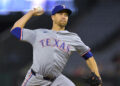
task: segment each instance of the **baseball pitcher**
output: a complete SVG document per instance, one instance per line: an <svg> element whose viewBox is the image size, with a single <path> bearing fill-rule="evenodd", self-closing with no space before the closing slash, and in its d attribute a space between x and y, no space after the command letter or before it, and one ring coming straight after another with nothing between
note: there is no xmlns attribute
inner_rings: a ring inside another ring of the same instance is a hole
<svg viewBox="0 0 120 86"><path fill-rule="evenodd" d="M22 84L22 86L75 86L75 84L69 79L64 75L63 76L62 72L69 58L73 51L78 51L78 52L86 61L86 63L90 69L95 75L97 78L98 76L98 80L101 81L101 78L99 73L98 68L95 61L92 53L91 52L89 47L85 45L77 34L69 31L65 30L65 25L66 27L70 14L71 16L72 11L68 8L67 8L63 5L57 5L52 11L51 16L52 22L53 20L53 25L51 29L52 30L40 28L38 29L32 30L24 28L24 26L27 22L32 16L39 16L43 14L44 14L44 9L40 8L35 8L27 13L15 23L11 30L11 34L12 34L20 40L22 40L30 43L33 47L33 63L27 73L24 81ZM101 82L100 84L99 82L97 86L101 86Z"/></svg>

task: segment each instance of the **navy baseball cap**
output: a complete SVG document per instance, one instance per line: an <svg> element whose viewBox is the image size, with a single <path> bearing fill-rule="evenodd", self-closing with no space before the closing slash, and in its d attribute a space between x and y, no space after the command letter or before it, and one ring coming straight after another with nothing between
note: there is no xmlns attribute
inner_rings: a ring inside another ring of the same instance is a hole
<svg viewBox="0 0 120 86"><path fill-rule="evenodd" d="M56 5L52 11L52 15L53 15L61 11L65 11L66 12L70 15L72 12L70 9L65 7L65 5L57 5L57 7Z"/></svg>

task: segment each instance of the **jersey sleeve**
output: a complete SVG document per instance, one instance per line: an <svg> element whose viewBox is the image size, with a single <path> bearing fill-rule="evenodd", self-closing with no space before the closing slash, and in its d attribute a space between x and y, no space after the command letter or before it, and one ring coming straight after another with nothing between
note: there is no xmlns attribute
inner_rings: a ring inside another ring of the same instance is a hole
<svg viewBox="0 0 120 86"><path fill-rule="evenodd" d="M84 44L80 37L76 34L75 34L72 39L73 40L72 45L75 49L77 52L78 50L78 53L82 56L90 51L90 48L86 45Z"/></svg>
<svg viewBox="0 0 120 86"><path fill-rule="evenodd" d="M23 28L22 31L22 35L21 40L26 41L32 44L34 43L36 38L36 34L34 30L31 30Z"/></svg>
<svg viewBox="0 0 120 86"><path fill-rule="evenodd" d="M33 30L31 30L23 28L23 29L19 27L14 28L11 32L11 34L15 36L17 39L25 41L30 43L33 44L35 40L36 36L35 31Z"/></svg>

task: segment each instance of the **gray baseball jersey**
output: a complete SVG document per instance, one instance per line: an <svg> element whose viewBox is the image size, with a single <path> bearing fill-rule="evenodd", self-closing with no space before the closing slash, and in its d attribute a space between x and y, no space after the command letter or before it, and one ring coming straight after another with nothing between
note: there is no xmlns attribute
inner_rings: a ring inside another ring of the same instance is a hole
<svg viewBox="0 0 120 86"><path fill-rule="evenodd" d="M56 77L60 75L69 58L70 54L74 51L79 51L80 55L82 55L89 51L91 49L83 43L80 38L76 33L70 32L66 30L62 31L56 31L45 29L38 29L34 30L24 29L26 28L22 29L22 40L29 42L33 47L33 63L31 67L34 71L41 75L45 76L49 76Z"/></svg>

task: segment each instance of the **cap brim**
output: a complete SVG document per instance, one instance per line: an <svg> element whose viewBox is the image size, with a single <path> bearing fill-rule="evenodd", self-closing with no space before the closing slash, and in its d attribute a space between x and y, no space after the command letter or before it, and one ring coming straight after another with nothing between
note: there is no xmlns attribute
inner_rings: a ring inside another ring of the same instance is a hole
<svg viewBox="0 0 120 86"><path fill-rule="evenodd" d="M71 15L72 11L69 9L62 9L57 12L56 13L64 12L68 13L69 17Z"/></svg>
<svg viewBox="0 0 120 86"><path fill-rule="evenodd" d="M63 11L69 14L69 17L71 15L72 11L69 9L63 9L60 11L59 12Z"/></svg>

